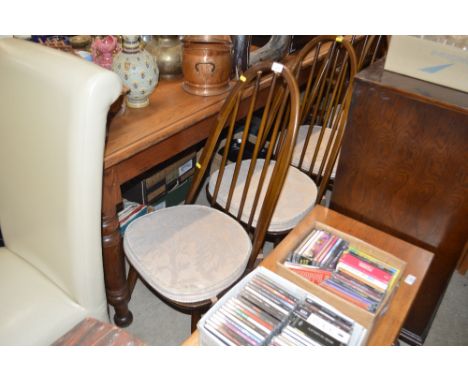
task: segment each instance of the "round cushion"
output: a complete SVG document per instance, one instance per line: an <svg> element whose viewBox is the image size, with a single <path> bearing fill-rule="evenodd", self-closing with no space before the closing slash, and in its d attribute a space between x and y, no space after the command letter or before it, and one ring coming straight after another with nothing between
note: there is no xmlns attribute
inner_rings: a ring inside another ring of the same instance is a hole
<svg viewBox="0 0 468 382"><path fill-rule="evenodd" d="M317 195L317 187L310 177L294 167L290 166L274 213L268 229L269 232L283 232L294 228L298 223L313 207L315 203ZM258 159L256 164L247 195L241 218L241 222L248 223L260 177L264 163L264 159ZM248 171L251 161L245 160L242 162L229 210L233 216L237 216L243 191ZM223 176L217 198L216 203L225 208L227 204L228 194L235 168L235 163L231 163L225 167ZM265 197L269 182L275 163L275 161L271 161L266 176L265 182L261 194L258 206L261 206ZM219 171L215 171L210 177L208 192L213 195L217 177ZM256 227L261 208L257 207L254 217L252 225Z"/></svg>
<svg viewBox="0 0 468 382"><path fill-rule="evenodd" d="M224 213L209 207L197 205L180 205L159 210L136 219L127 228L124 235L124 248L127 258L142 278L158 292L169 299L183 303L192 303L212 298L235 282L244 272L251 252L252 246L249 236L239 223Z"/></svg>
<svg viewBox="0 0 468 382"><path fill-rule="evenodd" d="M307 172L309 171L314 153L322 127L315 125L313 128L302 164L301 168ZM296 143L294 148L291 163L293 166L298 167L300 159L306 139L309 125L303 125L299 127L297 134ZM313 174L317 174L319 172L321 164L323 160L328 141L330 141L331 129L325 127L321 143L314 165ZM337 157L330 177L333 179L335 178L338 161ZM330 155L331 148L330 147L329 153Z"/></svg>

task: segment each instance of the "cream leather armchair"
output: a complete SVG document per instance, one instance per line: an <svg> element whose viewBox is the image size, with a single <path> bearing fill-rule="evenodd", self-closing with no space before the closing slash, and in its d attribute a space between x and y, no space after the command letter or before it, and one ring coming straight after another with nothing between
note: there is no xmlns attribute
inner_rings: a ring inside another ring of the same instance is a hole
<svg viewBox="0 0 468 382"><path fill-rule="evenodd" d="M108 316L103 274L101 240L101 205L103 158L107 111L121 93L121 82L116 74L72 55L29 42L9 38L0 40L0 223L6 247L0 247L0 345L47 345L57 339L88 315L108 322Z"/></svg>

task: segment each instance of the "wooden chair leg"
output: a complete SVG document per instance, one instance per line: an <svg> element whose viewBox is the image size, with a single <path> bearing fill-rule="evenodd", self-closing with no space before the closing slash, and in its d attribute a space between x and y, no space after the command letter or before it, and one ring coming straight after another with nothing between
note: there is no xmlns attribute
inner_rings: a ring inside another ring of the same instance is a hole
<svg viewBox="0 0 468 382"><path fill-rule="evenodd" d="M129 268L129 270L127 280L129 291L129 298L130 296L130 299L132 294L138 278L138 274L134 268L134 267L130 265Z"/></svg>
<svg viewBox="0 0 468 382"><path fill-rule="evenodd" d="M287 232L286 234L280 234L274 235L272 238L273 245L274 249L287 235Z"/></svg>
<svg viewBox="0 0 468 382"><path fill-rule="evenodd" d="M202 313L201 310L193 310L191 314L191 332L193 333L197 328L197 324L198 322L201 318Z"/></svg>

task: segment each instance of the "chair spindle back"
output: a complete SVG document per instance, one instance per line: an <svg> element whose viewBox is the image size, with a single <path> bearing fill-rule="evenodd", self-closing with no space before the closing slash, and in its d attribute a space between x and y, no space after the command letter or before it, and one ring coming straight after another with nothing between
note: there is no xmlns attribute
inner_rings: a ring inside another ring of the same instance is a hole
<svg viewBox="0 0 468 382"><path fill-rule="evenodd" d="M263 246L266 233L286 177L292 153L299 114L299 91L292 72L282 64L262 61L242 74L239 81L232 90L219 113L217 124L209 136L197 166L192 184L186 199L186 203L193 203L215 155L217 155L219 144L224 137L226 144L219 151L221 158L214 189L209 198L212 206L229 211L235 197L237 208L234 214L231 209L230 215L241 223L251 235L253 244L252 254L248 267L252 265ZM220 204L218 196L220 189L228 184L227 200ZM237 153L233 153L232 141L235 136L240 136L240 145ZM226 176L225 170L228 164L235 169ZM261 117L256 116L255 111L262 106ZM244 121L243 127L238 124L239 119ZM240 177L241 172L248 175Z"/></svg>
<svg viewBox="0 0 468 382"><path fill-rule="evenodd" d="M346 39L340 36L319 36L310 41L300 52L294 61L293 70L297 78L305 72L307 78L302 97L300 112L300 125L307 130L298 161L295 165L310 176L315 181L319 188L317 202L320 202L325 192L340 149L348 110L351 98L352 86L357 67L356 57L352 46ZM309 68L304 67L304 62L312 56L313 60ZM305 161L306 155L310 157Z"/></svg>

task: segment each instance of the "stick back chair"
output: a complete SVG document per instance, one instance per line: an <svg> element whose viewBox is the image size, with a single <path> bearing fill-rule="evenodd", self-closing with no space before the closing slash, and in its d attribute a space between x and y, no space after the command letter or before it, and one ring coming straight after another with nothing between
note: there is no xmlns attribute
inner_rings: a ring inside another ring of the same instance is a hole
<svg viewBox="0 0 468 382"><path fill-rule="evenodd" d="M375 62L378 59L384 57L388 49L388 37L384 35L365 35L360 41L357 36L353 36L351 40L351 44L355 49L356 56L357 60L357 72L358 72Z"/></svg>
<svg viewBox="0 0 468 382"><path fill-rule="evenodd" d="M299 114L299 93L295 79L289 69L278 63L262 62L245 71L231 91L219 113L217 121L206 142L199 161L184 205L162 209L139 218L129 225L124 236L124 250L132 267L129 276L131 285L137 274L165 300L181 310L190 312L192 316L192 331L202 313L226 290L251 269L264 244L266 234L288 175ZM241 146L236 161L232 162L228 160L230 145L225 145L220 165L211 175L209 169L218 151L220 140L230 142L236 130L236 121L245 115ZM259 130L252 158L243 161L243 153L247 140L252 139L250 127L253 112L261 100L265 103L262 125ZM193 204L205 181L209 179L208 188L211 207ZM259 142L266 142L266 150L262 150ZM265 153L264 158L257 157L261 150ZM267 140L262 139L267 130L269 135ZM305 175L296 170L300 176Z"/></svg>
<svg viewBox="0 0 468 382"><path fill-rule="evenodd" d="M336 172L336 167L343 136L348 111L352 93L352 86L357 66L355 53L350 43L341 36L319 36L310 41L299 53L293 64L293 70L297 78L302 75L306 75L306 82L301 102L298 133L291 164L307 173L314 181L318 188L316 202L320 203ZM304 64L312 59L311 64Z"/></svg>

